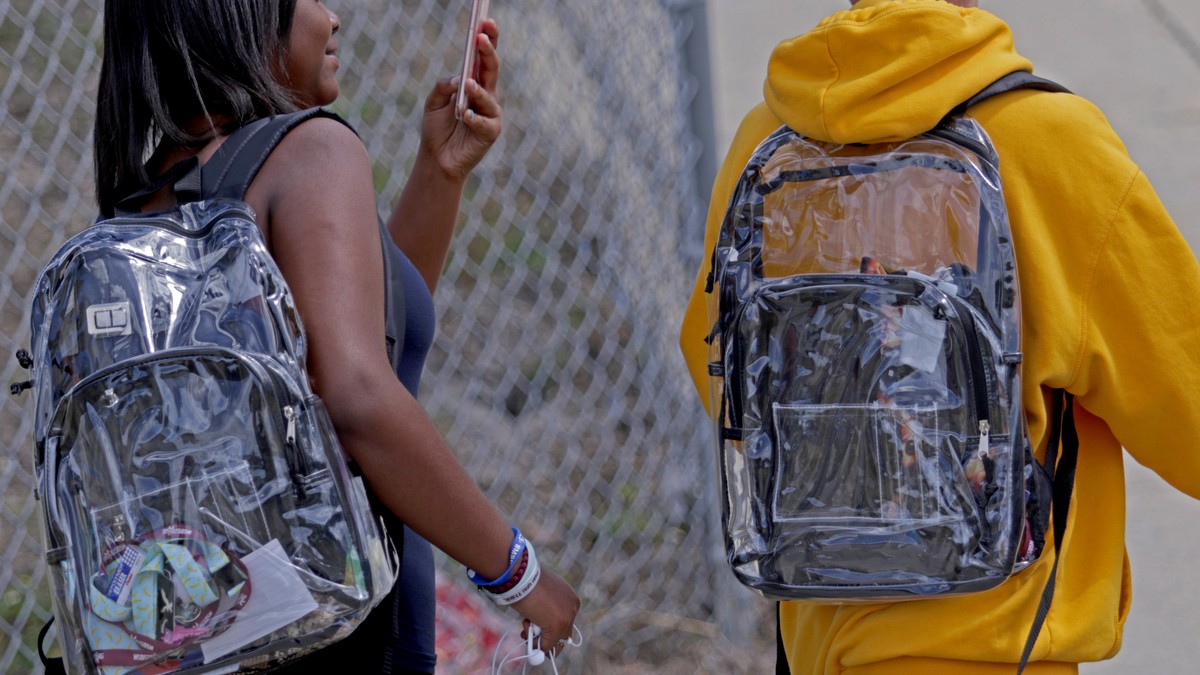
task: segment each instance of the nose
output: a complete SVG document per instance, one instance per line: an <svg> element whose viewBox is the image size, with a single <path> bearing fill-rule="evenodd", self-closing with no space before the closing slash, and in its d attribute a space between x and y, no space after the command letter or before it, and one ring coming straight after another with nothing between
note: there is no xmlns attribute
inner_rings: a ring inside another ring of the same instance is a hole
<svg viewBox="0 0 1200 675"><path fill-rule="evenodd" d="M331 10L326 8L332 27L332 34L336 34L340 28L340 20L336 13Z"/></svg>

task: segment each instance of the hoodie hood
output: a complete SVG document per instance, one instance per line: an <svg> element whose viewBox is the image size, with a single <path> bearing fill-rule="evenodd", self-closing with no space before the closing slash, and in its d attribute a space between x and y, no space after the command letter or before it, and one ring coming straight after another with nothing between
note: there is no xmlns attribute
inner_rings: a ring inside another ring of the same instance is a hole
<svg viewBox="0 0 1200 675"><path fill-rule="evenodd" d="M864 143L898 141L931 129L951 110L1005 74L1019 70L1032 71L1032 63L1015 52L1011 31L1001 19L985 11L955 6L941 0L861 0L852 9L834 14L808 33L786 41L774 48L763 93L770 112L796 131L814 139L840 143Z"/></svg>

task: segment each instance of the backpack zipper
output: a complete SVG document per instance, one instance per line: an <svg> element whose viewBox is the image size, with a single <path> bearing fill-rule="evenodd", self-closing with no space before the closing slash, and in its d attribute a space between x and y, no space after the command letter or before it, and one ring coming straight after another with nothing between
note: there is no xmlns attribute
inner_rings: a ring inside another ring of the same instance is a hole
<svg viewBox="0 0 1200 675"><path fill-rule="evenodd" d="M968 358L973 388L976 424L980 438L977 450L979 458L986 458L989 449L990 437L990 395L977 324L969 305L957 297L943 293L954 307L961 320L968 345Z"/></svg>
<svg viewBox="0 0 1200 675"><path fill-rule="evenodd" d="M255 376L258 381L264 383L263 391L267 401L279 407L283 411L285 434L285 455L292 472L291 478L299 497L303 499L306 493L303 483L309 469L308 463L299 450L296 431L297 404L281 405L280 391L293 393L292 399L298 401L302 398L296 395L285 379L253 359L244 357L234 352L218 348L199 348L189 347L148 354L126 360L97 371L74 385L56 401L54 421L47 436L57 435L61 431L62 423L57 418L62 408L62 402L88 386L114 372L161 361L167 361L199 355L216 355L233 358L246 366ZM51 460L57 462L59 458L57 453ZM42 456L41 461L45 462L46 458Z"/></svg>
<svg viewBox="0 0 1200 675"><path fill-rule="evenodd" d="M296 492L298 500L303 501L307 498L306 478L310 472L307 460L299 448L297 442L296 427L297 411L293 405L285 405L282 410L286 423L285 430L285 452L288 457L288 463L292 470L291 476Z"/></svg>
<svg viewBox="0 0 1200 675"><path fill-rule="evenodd" d="M223 212L220 217L212 217L199 229L191 229L177 225L178 219L171 217L171 214L182 213L182 209L177 207L155 214L117 216L99 221L92 227L127 227L146 226L160 229L192 239L205 238L217 223L230 216ZM251 212L239 205L240 200L206 200L210 205L222 201L226 212L232 211L236 215L249 223L254 224L255 220ZM77 236L82 236L86 231Z"/></svg>

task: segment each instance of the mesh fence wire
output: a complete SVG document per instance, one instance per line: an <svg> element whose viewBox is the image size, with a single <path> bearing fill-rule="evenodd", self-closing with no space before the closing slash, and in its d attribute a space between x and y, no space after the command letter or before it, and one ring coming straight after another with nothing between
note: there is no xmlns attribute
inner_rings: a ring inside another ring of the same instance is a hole
<svg viewBox="0 0 1200 675"><path fill-rule="evenodd" d="M439 332L422 385L422 401L464 464L490 495L525 531L585 601L580 621L586 644L563 662L576 672L764 672L764 665L722 638L758 625L762 605L748 604L721 564L708 424L699 408L676 345L677 329L699 251L695 239L704 208L693 177L700 146L688 124L694 81L680 48L692 27L683 0L507 0L491 4L502 31L504 135L467 184L457 237L437 298ZM101 0L0 0L0 383L27 379L10 354L28 341L28 296L38 270L58 246L93 219L91 129L101 41ZM456 68L469 3L458 0L332 0L341 20L342 96L333 107L357 127L372 155L381 210L398 194L416 153L422 102L435 81ZM6 398L0 406L0 672L39 672L34 638L50 612L33 498L31 400ZM461 569L442 558L448 584L463 585ZM455 672L456 654L443 654L443 672Z"/></svg>

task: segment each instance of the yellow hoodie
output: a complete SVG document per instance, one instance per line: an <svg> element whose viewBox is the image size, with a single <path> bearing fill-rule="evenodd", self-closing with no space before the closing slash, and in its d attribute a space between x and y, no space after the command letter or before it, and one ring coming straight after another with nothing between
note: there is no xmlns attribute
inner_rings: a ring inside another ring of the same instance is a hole
<svg viewBox="0 0 1200 675"><path fill-rule="evenodd" d="M1026 673L1076 672L1075 663L1109 658L1118 651L1132 593L1124 543L1125 509L1122 447L1185 494L1200 498L1200 340L1200 266L1148 182L1100 111L1079 96L1018 90L971 109L997 146L1016 248L1023 306L1023 390L1031 442L1043 460L1049 388L1065 388L1075 395L1080 441L1079 465L1054 602ZM816 139L845 143L899 140L929 129L955 106L1007 72L1033 69L1014 49L1009 27L992 14L933 0L862 0L853 9L834 14L810 32L778 45L771 58L762 102L742 122L712 190L705 249L711 250L738 174L758 143L783 123ZM1055 555L1049 551L1034 565L991 591L967 596L883 605L836 606L787 601L780 606L783 641L794 674L1014 673ZM700 268L682 327L681 345L700 397L708 406L706 262Z"/></svg>

